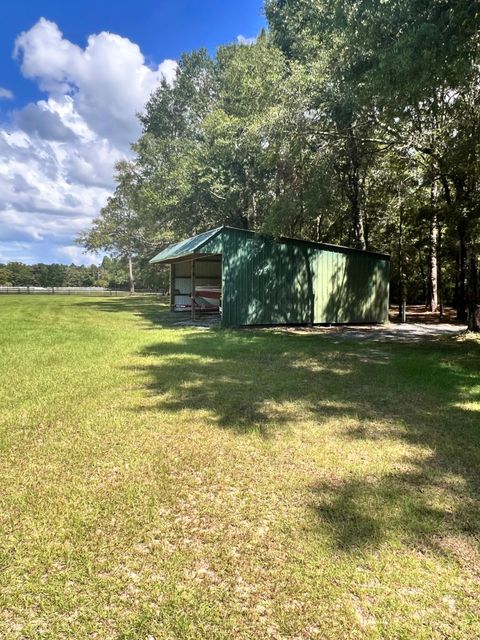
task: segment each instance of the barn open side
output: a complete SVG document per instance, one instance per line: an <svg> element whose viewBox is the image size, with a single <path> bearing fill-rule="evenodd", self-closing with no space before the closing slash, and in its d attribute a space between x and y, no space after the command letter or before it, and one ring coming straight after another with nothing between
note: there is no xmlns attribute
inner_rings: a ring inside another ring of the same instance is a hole
<svg viewBox="0 0 480 640"><path fill-rule="evenodd" d="M170 263L170 311L175 312L190 312L193 319L200 314L208 313L220 314L222 283L222 266L221 255L210 255L212 256L200 257Z"/></svg>

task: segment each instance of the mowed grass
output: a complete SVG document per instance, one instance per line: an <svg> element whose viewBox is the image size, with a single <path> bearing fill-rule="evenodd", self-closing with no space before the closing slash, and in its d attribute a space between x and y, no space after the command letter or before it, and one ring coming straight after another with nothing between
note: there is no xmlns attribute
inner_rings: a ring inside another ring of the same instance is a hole
<svg viewBox="0 0 480 640"><path fill-rule="evenodd" d="M170 326L166 307L148 298L0 297L0 637L7 639L172 639L289 638L295 639L422 638L480 638L480 343L474 339L448 339L399 344L349 340L335 335L273 331L206 330Z"/></svg>

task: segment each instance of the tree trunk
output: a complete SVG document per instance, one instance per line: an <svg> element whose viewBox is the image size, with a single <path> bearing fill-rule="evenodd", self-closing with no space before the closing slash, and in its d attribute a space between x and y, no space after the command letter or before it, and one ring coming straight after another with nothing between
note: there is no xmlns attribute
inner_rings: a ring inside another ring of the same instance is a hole
<svg viewBox="0 0 480 640"><path fill-rule="evenodd" d="M398 247L399 275L399 319L401 323L406 323L406 280L404 270L403 241L403 205L401 193L401 189L400 186L398 190L399 206L399 224Z"/></svg>
<svg viewBox="0 0 480 640"><path fill-rule="evenodd" d="M321 234L322 216L320 215L319 214L315 220L316 242L320 242L321 240Z"/></svg>
<svg viewBox="0 0 480 640"><path fill-rule="evenodd" d="M421 288L422 286L421 298L418 298L419 299L426 301L428 296L427 297L427 292L428 276L425 271L424 264L423 254L419 251L419 268L421 279ZM428 272L428 257L426 260L426 267ZM418 300L416 296L415 302Z"/></svg>
<svg viewBox="0 0 480 640"><path fill-rule="evenodd" d="M443 281L443 277L442 270L443 266L442 255L442 240L442 226L440 222L438 222L437 227L438 232L437 235L437 264L438 272L437 276L438 280L438 299L440 319L442 319L444 314L444 302Z"/></svg>
<svg viewBox="0 0 480 640"><path fill-rule="evenodd" d="M466 322L467 318L466 289L467 259L467 251L464 226L461 222L458 227L459 241L458 266L458 277L457 298L456 302L457 310L457 319L461 322Z"/></svg>
<svg viewBox="0 0 480 640"><path fill-rule="evenodd" d="M480 332L480 309L478 303L478 268L477 257L473 249L470 249L468 288L468 327L469 331Z"/></svg>
<svg viewBox="0 0 480 640"><path fill-rule="evenodd" d="M438 221L437 210L439 194L438 185L436 180L434 180L431 187L430 202L430 218L429 241L429 262L428 275L427 292L426 309L436 313L438 309Z"/></svg>
<svg viewBox="0 0 480 640"><path fill-rule="evenodd" d="M360 165L358 147L351 124L348 129L347 148L349 166L348 178L349 198L356 245L357 249L366 250L365 232L364 225L362 206L361 207Z"/></svg>
<svg viewBox="0 0 480 640"><path fill-rule="evenodd" d="M131 255L129 255L128 258L128 265L129 285L129 290L132 295L135 291L135 287L133 271L133 264Z"/></svg>
<svg viewBox="0 0 480 640"><path fill-rule="evenodd" d="M438 226L437 215L433 210L430 222L429 245L429 263L428 276L427 297L426 306L427 310L434 312L438 311L438 264L437 260L438 244Z"/></svg>

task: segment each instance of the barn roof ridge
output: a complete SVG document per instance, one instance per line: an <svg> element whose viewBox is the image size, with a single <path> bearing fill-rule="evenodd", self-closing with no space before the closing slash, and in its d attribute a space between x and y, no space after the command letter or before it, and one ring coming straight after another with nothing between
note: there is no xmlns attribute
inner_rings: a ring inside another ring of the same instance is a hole
<svg viewBox="0 0 480 640"><path fill-rule="evenodd" d="M193 255L206 244L224 230L229 230L255 236L275 237L268 233L244 229L227 225L222 225L173 244L169 245L156 255L149 262L152 264L185 257ZM296 238L280 236L278 240L284 242L289 242L305 244L311 246L335 251L359 253L361 254L372 255L390 260L390 255L384 253L343 246L334 244Z"/></svg>

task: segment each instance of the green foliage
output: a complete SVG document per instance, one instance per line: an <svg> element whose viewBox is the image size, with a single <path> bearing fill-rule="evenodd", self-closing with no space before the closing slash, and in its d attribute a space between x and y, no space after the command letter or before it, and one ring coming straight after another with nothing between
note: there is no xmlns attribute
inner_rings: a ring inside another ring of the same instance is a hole
<svg viewBox="0 0 480 640"><path fill-rule="evenodd" d="M56 264L47 264L39 263L31 265L15 262L0 265L0 285L11 286L66 287L89 287L98 286L116 289L127 289L129 284L128 267L125 259L106 257L102 261L101 265L84 266ZM148 260L137 258L134 262L137 286L140 290L155 291L168 288L168 276L163 273L159 274L158 269L148 264Z"/></svg>
<svg viewBox="0 0 480 640"><path fill-rule="evenodd" d="M117 191L81 242L90 249L100 248L118 256L149 257L170 242L222 224L388 252L393 255L393 296L400 296L400 276L405 277L410 301L420 301L431 288L433 276L432 255L438 257L444 299L457 305L459 318L473 317L478 289L479 221L480 81L478 45L479 11L477 3L449 0L266 0L265 9L270 31L262 32L253 44L221 46L213 58L203 49L182 55L174 83L163 82L150 98L139 117L144 131L134 146L134 162L117 167Z"/></svg>
<svg viewBox="0 0 480 640"><path fill-rule="evenodd" d="M123 161L116 163L116 172L115 179L117 183L117 187L98 217L94 220L90 229L79 236L77 243L84 247L89 252L101 252L105 251L120 257L131 257L137 254L147 241L143 234L144 229L141 225L141 204L139 196L138 183L139 178L134 164Z"/></svg>
<svg viewBox="0 0 480 640"><path fill-rule="evenodd" d="M273 41L284 53L290 63L301 67L312 79L303 85L313 119L324 130L317 133L319 140L330 135L337 160L332 169L351 208L350 224L354 225L354 239L359 240L359 229L364 226L366 244L398 254L392 229L398 228L398 190L409 209L404 220L405 262L403 266L414 297L425 295L429 267L427 257L433 251L439 255L446 277L443 284L445 294L456 299L460 318L467 307L466 288L471 290L470 318L476 306L479 232L478 228L479 86L478 30L480 13L477 3L425 0L403 0L388 2L369 0L268 0L265 7ZM421 220L426 205L437 226L443 246L431 248ZM458 261L457 275L451 268L452 261ZM468 256L470 271L464 266Z"/></svg>

